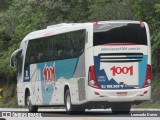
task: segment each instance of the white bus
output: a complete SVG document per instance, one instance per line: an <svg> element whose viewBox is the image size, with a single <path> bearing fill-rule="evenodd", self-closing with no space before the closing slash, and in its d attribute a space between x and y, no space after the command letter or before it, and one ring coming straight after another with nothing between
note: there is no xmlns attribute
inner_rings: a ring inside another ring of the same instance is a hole
<svg viewBox="0 0 160 120"><path fill-rule="evenodd" d="M138 21L99 21L101 22L87 23L65 23L49 26L45 29L33 32L27 35L20 44L20 48L12 53L10 62L11 66L17 67L18 74L17 81L17 89L18 105L23 106L28 106L30 112L37 112L38 107L49 106L65 106L67 113L72 113L76 111L85 111L85 109L107 108L111 108L113 113L120 112L129 113L132 104L139 104L144 101L151 100L151 49L149 29L147 23Z"/></svg>

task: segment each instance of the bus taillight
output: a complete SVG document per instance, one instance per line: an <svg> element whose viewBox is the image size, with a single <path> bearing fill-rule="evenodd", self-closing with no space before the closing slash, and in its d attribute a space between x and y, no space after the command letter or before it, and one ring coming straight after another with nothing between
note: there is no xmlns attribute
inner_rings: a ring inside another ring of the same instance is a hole
<svg viewBox="0 0 160 120"><path fill-rule="evenodd" d="M151 83L151 65L147 65L146 78L146 79L144 83L143 88L148 87Z"/></svg>
<svg viewBox="0 0 160 120"><path fill-rule="evenodd" d="M145 23L142 21L140 21L140 24L143 25Z"/></svg>
<svg viewBox="0 0 160 120"><path fill-rule="evenodd" d="M88 83L90 87L91 85L91 87L99 89L100 88L96 80L95 70L94 66L90 66L89 69L89 79Z"/></svg>
<svg viewBox="0 0 160 120"><path fill-rule="evenodd" d="M96 26L98 23L99 22L93 22L93 26Z"/></svg>

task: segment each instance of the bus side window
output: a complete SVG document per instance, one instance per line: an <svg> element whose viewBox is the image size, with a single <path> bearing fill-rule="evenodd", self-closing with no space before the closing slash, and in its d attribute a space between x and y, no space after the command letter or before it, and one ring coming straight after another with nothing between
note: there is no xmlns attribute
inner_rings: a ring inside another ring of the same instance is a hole
<svg viewBox="0 0 160 120"><path fill-rule="evenodd" d="M43 53L39 53L38 56L38 60L36 61L41 62L43 61Z"/></svg>
<svg viewBox="0 0 160 120"><path fill-rule="evenodd" d="M72 59L72 55L73 57L75 53L75 49L71 49L69 53L69 54Z"/></svg>
<svg viewBox="0 0 160 120"><path fill-rule="evenodd" d="M32 55L30 58L30 64L31 64L35 63L35 59Z"/></svg>

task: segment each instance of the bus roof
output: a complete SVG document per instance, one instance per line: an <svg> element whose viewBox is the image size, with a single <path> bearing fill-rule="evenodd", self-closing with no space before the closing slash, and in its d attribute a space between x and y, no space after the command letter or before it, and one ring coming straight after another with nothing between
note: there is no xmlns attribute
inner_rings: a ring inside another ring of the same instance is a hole
<svg viewBox="0 0 160 120"><path fill-rule="evenodd" d="M46 29L39 30L29 33L22 41L22 42L38 38L46 37L47 36L51 36L55 34L54 31L56 30L69 29L73 27L83 26L84 24L88 24L86 23L62 23L58 24L49 26L48 25ZM140 21L126 20L112 20L108 21L100 21L96 22L98 24L114 23L140 23ZM89 22L87 23L94 24L95 22Z"/></svg>
<svg viewBox="0 0 160 120"><path fill-rule="evenodd" d="M56 30L67 29L68 28L81 26L85 24L86 23L60 23L62 24L58 24L49 26L48 25L46 29L38 30L30 33L26 36L25 37L22 42L27 41L33 39L44 37L54 35L54 31Z"/></svg>

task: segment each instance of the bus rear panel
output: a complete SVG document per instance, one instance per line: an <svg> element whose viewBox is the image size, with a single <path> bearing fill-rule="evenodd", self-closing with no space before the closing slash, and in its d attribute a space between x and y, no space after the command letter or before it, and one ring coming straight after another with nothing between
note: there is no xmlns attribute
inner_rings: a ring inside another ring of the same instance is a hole
<svg viewBox="0 0 160 120"><path fill-rule="evenodd" d="M90 65L88 72L89 75L88 80L88 101L96 101L119 102L132 102L150 100L151 98L151 76L150 43L148 35L148 25L144 22L130 23L120 22L115 23L96 24L93 29L93 47L91 48L93 52L93 65Z"/></svg>

